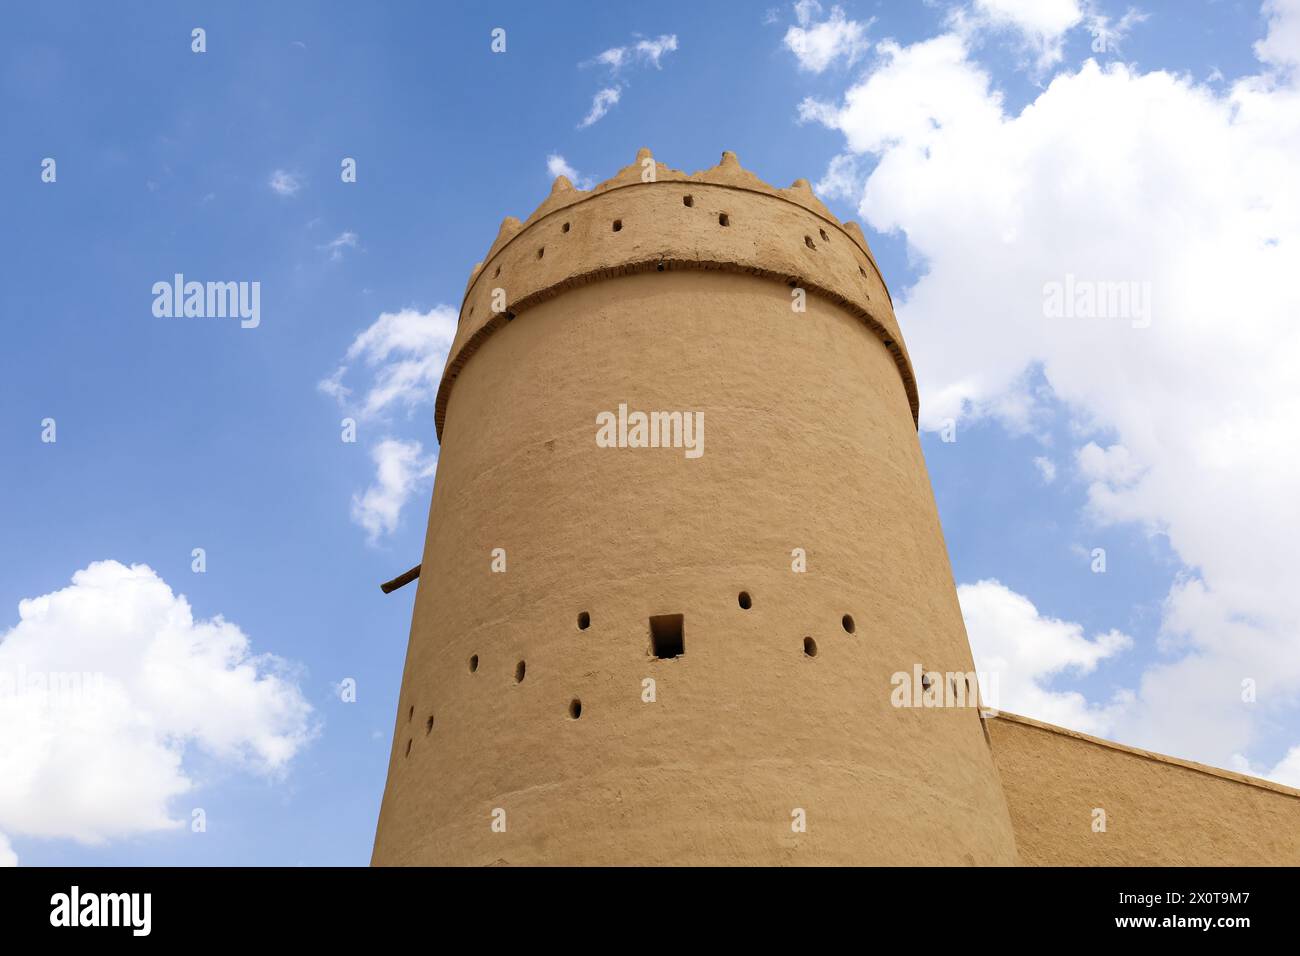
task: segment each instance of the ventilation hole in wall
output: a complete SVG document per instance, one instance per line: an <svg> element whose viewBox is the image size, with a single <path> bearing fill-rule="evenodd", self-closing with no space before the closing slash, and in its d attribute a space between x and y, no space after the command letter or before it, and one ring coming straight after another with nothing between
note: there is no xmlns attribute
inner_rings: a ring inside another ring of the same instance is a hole
<svg viewBox="0 0 1300 956"><path fill-rule="evenodd" d="M845 614L842 618L842 628L848 633L852 634L855 630L855 624L851 615Z"/></svg>
<svg viewBox="0 0 1300 956"><path fill-rule="evenodd" d="M813 657L817 656L817 645L815 641L812 637L808 636L803 639L803 647L805 655L809 657Z"/></svg>
<svg viewBox="0 0 1300 956"><path fill-rule="evenodd" d="M526 673L526 665L525 661L521 660L517 662L515 670L515 681L517 684L522 682Z"/></svg>
<svg viewBox="0 0 1300 956"><path fill-rule="evenodd" d="M493 278L499 277L501 272L501 267L502 266L498 265L495 270Z"/></svg>
<svg viewBox="0 0 1300 956"><path fill-rule="evenodd" d="M860 266L859 267L859 271L861 275L861 276L865 278L867 274L864 268Z"/></svg>
<svg viewBox="0 0 1300 956"><path fill-rule="evenodd" d="M408 722L410 722L413 717L414 710L414 706L412 704L408 711Z"/></svg>
<svg viewBox="0 0 1300 956"><path fill-rule="evenodd" d="M567 234L570 230L570 222L565 222L562 226L562 232Z"/></svg>
<svg viewBox="0 0 1300 956"><path fill-rule="evenodd" d="M738 603L740 608L747 610L752 607L752 600L750 594L746 591L741 591L738 596Z"/></svg>
<svg viewBox="0 0 1300 956"><path fill-rule="evenodd" d="M589 628L590 624L590 614L584 610L578 616L578 628L581 630L585 630Z"/></svg>
<svg viewBox="0 0 1300 956"><path fill-rule="evenodd" d="M683 205L687 207L693 207L693 196L689 194L682 196Z"/></svg>
<svg viewBox="0 0 1300 956"><path fill-rule="evenodd" d="M823 241L828 241L829 239L828 235L824 229L819 229L819 235Z"/></svg>
<svg viewBox="0 0 1300 956"><path fill-rule="evenodd" d="M568 708L569 718L576 720L580 718L582 714L582 703L580 699L576 698L571 700Z"/></svg>
<svg viewBox="0 0 1300 956"><path fill-rule="evenodd" d="M409 757L412 745L412 739L408 738L408 741L406 745L404 757Z"/></svg>
<svg viewBox="0 0 1300 956"><path fill-rule="evenodd" d="M815 251L816 247L811 237L806 235L804 238L805 244L809 249L814 249Z"/></svg>
<svg viewBox="0 0 1300 956"><path fill-rule="evenodd" d="M612 229L615 233L621 231L623 225L621 219L619 220L614 220L612 224Z"/></svg>
<svg viewBox="0 0 1300 956"><path fill-rule="evenodd" d="M469 659L469 670L472 674L477 671L479 664L479 656L476 654Z"/></svg>
<svg viewBox="0 0 1300 956"><path fill-rule="evenodd" d="M727 213L719 213L719 225L726 227L730 225L729 216Z"/></svg>
<svg viewBox="0 0 1300 956"><path fill-rule="evenodd" d="M798 282L797 278L791 277L787 283L788 287L793 288L798 288Z"/></svg>
<svg viewBox="0 0 1300 956"><path fill-rule="evenodd" d="M652 616L649 620L652 652L656 658L665 659L677 657L684 654L684 614Z"/></svg>
<svg viewBox="0 0 1300 956"><path fill-rule="evenodd" d="M435 720L433 715L429 715L426 721L426 736L430 733L433 728Z"/></svg>
<svg viewBox="0 0 1300 956"><path fill-rule="evenodd" d="M545 251L544 247L540 247L537 252L537 257L540 261L544 256L544 251Z"/></svg>

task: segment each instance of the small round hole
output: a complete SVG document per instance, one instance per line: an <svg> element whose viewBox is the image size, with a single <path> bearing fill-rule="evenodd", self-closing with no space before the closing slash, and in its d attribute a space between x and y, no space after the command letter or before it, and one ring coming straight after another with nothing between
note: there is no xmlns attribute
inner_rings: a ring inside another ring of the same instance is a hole
<svg viewBox="0 0 1300 956"><path fill-rule="evenodd" d="M565 222L562 226L562 232L567 234L570 230L570 222Z"/></svg>
<svg viewBox="0 0 1300 956"><path fill-rule="evenodd" d="M580 630L585 630L589 628L590 624L590 614L585 611L579 614L577 623Z"/></svg>
<svg viewBox="0 0 1300 956"><path fill-rule="evenodd" d="M582 714L582 703L579 698L574 698L569 705L568 711L570 718L575 720L580 718Z"/></svg>
<svg viewBox="0 0 1300 956"><path fill-rule="evenodd" d="M689 194L682 196L683 205L687 207L693 207L693 196Z"/></svg>
<svg viewBox="0 0 1300 956"><path fill-rule="evenodd" d="M469 659L469 671L472 673L477 671L479 664L479 656L476 654Z"/></svg>
<svg viewBox="0 0 1300 956"><path fill-rule="evenodd" d="M615 233L621 231L623 225L621 220L614 220L612 224L612 229Z"/></svg>
<svg viewBox="0 0 1300 956"><path fill-rule="evenodd" d="M526 673L526 665L525 661L521 660L517 663L515 670L515 681L517 684L522 682Z"/></svg>
<svg viewBox="0 0 1300 956"><path fill-rule="evenodd" d="M434 724L434 715L429 715L426 721L426 736L430 733L433 728Z"/></svg>
<svg viewBox="0 0 1300 956"><path fill-rule="evenodd" d="M815 641L812 637L808 636L803 639L803 647L805 655L809 657L813 657L817 656L817 645Z"/></svg>
<svg viewBox="0 0 1300 956"><path fill-rule="evenodd" d="M842 626L845 632L852 634L855 630L855 624L851 615L845 614L842 618Z"/></svg>
<svg viewBox="0 0 1300 956"><path fill-rule="evenodd" d="M738 596L738 603L740 608L747 610L752 607L752 600L750 594L746 591L741 591Z"/></svg>
<svg viewBox="0 0 1300 956"><path fill-rule="evenodd" d="M730 225L729 219L729 215L726 213L719 213L719 225L726 227Z"/></svg>

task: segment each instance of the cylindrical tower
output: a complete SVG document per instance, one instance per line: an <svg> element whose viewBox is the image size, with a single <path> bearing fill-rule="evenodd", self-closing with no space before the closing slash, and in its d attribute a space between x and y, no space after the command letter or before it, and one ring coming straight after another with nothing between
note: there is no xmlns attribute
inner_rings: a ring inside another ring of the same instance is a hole
<svg viewBox="0 0 1300 956"><path fill-rule="evenodd" d="M973 671L973 665L916 428L917 390L885 285L858 226L837 221L801 179L787 190L768 187L726 153L718 166L691 176L656 163L644 149L635 164L588 192L562 178L526 223L509 218L468 286L435 409L441 449L373 863L378 864L1007 864L1016 860L1010 820L986 736L975 708L898 706L896 673Z"/></svg>

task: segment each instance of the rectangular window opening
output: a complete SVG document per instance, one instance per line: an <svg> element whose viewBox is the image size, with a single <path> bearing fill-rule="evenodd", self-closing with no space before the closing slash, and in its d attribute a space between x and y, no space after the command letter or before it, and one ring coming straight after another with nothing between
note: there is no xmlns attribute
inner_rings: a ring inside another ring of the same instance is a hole
<svg viewBox="0 0 1300 956"><path fill-rule="evenodd" d="M672 615L659 615L650 617L651 644L654 657L661 659L669 659L684 655L684 615L678 613Z"/></svg>

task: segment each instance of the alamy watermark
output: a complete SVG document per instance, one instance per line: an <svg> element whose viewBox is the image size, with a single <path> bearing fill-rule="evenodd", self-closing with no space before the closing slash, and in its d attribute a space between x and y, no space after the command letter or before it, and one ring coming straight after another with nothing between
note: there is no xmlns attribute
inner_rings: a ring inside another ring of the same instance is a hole
<svg viewBox="0 0 1300 956"><path fill-rule="evenodd" d="M104 674L100 672L70 672L31 670L20 664L15 670L0 670L0 700L8 698L33 698L48 706L74 707L94 704L103 697L105 686Z"/></svg>
<svg viewBox="0 0 1300 956"><path fill-rule="evenodd" d="M1072 274L1066 274L1063 281L1053 280L1043 285L1043 311L1045 317L1055 319L1117 319L1129 321L1134 329L1145 329L1151 325L1152 285L1149 281L1106 281L1081 279Z"/></svg>
<svg viewBox="0 0 1300 956"><path fill-rule="evenodd" d="M241 318L241 328L256 328L260 323L260 281L205 282L186 281L183 274L176 273L171 282L160 281L153 284L151 293L155 296L152 309L154 317Z"/></svg>
<svg viewBox="0 0 1300 956"><path fill-rule="evenodd" d="M704 451L704 411L687 412L675 411L628 411L627 403L620 403L617 412L603 411L596 415L596 445L602 448L682 448L687 459L700 458Z"/></svg>
<svg viewBox="0 0 1300 956"><path fill-rule="evenodd" d="M890 700L893 707L903 708L978 707L983 715L990 716L997 714L998 686L998 672L949 672L927 671L917 662L911 671L897 671L890 677L891 690Z"/></svg>
<svg viewBox="0 0 1300 956"><path fill-rule="evenodd" d="M50 900L51 910L49 920L52 927L118 927L129 928L134 936L148 936L151 931L151 892L98 893L88 892L82 893L78 885L72 885L68 893L55 893Z"/></svg>

